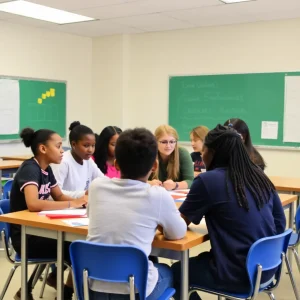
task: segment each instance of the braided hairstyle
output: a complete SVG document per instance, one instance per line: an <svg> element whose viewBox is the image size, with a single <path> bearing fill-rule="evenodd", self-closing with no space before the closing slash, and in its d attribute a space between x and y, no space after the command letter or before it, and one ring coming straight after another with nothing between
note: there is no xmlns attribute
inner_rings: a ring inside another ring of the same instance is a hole
<svg viewBox="0 0 300 300"><path fill-rule="evenodd" d="M219 125L208 133L205 139L204 145L208 150L212 150L214 154L212 161L208 169L209 170L219 167L226 167L226 185L228 196L230 198L229 187L229 181L232 182L234 191L236 195L239 205L249 211L249 205L246 196L246 192L245 188L247 188L252 195L256 202L258 209L260 209L269 201L271 194L275 192L275 187L269 179L259 167L252 162L242 141L241 135L234 129L229 127L223 126L219 124Z"/></svg>

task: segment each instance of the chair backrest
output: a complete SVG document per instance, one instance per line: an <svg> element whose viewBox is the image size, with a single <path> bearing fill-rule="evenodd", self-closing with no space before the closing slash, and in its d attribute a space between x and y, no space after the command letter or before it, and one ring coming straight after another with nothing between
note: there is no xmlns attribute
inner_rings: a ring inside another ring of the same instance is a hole
<svg viewBox="0 0 300 300"><path fill-rule="evenodd" d="M300 232L300 206L299 206L296 212L295 220L296 230L297 233L300 233L299 230Z"/></svg>
<svg viewBox="0 0 300 300"><path fill-rule="evenodd" d="M111 245L95 243L87 241L74 241L70 247L70 254L77 292L78 298L84 300L83 287L83 271L87 270L89 278L109 282L115 282L128 283L130 276L134 275L134 282L135 286L138 290L140 299L142 300L146 299L146 290L148 274L148 257L141 249L133 246L125 245Z"/></svg>
<svg viewBox="0 0 300 300"><path fill-rule="evenodd" d="M2 199L1 201L0 199L0 204L1 214L5 214L10 213L10 200L8 199ZM10 225L11 224L2 222L1 224L0 233L4 227L5 230L6 241L8 244L8 241L10 237Z"/></svg>
<svg viewBox="0 0 300 300"><path fill-rule="evenodd" d="M8 199L10 198L10 194L12 186L13 180L9 180L4 184L3 189L3 197L4 199Z"/></svg>
<svg viewBox="0 0 300 300"><path fill-rule="evenodd" d="M8 247L10 236L10 224L5 222L0 222L0 233L2 237L2 231L4 231L5 235L5 242L7 246ZM9 200L7 199L2 199L4 200L0 200L0 215L5 214L10 212ZM7 207L9 208L7 213Z"/></svg>
<svg viewBox="0 0 300 300"><path fill-rule="evenodd" d="M287 229L284 233L270 237L263 238L257 241L253 244L249 250L247 257L246 265L251 287L250 295L252 295L254 292L256 281L258 266L259 264L262 268L262 272L278 268L275 275L276 281L279 281L281 272L282 260L282 253L286 253L288 246L290 237L292 233L292 229Z"/></svg>

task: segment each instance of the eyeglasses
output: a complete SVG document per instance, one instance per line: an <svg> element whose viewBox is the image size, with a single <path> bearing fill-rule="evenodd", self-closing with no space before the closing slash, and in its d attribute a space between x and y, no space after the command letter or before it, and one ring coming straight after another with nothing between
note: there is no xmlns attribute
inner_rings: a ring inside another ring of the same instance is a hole
<svg viewBox="0 0 300 300"><path fill-rule="evenodd" d="M166 140L162 140L164 141L159 141L160 144L167 145L169 144L173 146L174 145L178 142L175 140L168 141Z"/></svg>

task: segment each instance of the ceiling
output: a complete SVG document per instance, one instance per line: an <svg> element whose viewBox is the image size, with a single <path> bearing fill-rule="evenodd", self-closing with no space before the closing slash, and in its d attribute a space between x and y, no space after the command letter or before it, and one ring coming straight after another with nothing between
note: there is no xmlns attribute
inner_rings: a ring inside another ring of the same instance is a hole
<svg viewBox="0 0 300 300"><path fill-rule="evenodd" d="M257 0L249 2L243 2L235 4L225 4L219 0L28 0L32 2L48 6L73 12L98 19L95 21L62 25L58 25L51 23L0 12L0 21L14 23L69 33L84 36L92 37L119 34L131 34L147 32L173 30L183 29L207 26L213 26L283 19L300 18L300 0ZM9 0L0 0L0 2L6 2Z"/></svg>

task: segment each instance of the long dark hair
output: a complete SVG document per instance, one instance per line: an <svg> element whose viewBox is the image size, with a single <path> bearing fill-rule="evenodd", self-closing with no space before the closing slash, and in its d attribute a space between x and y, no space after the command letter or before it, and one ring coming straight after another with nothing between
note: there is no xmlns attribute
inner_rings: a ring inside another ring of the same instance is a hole
<svg viewBox="0 0 300 300"><path fill-rule="evenodd" d="M217 127L209 132L205 139L204 146L213 151L214 155L213 159L208 169L209 170L213 169L219 166L226 167L226 182L228 197L230 197L229 188L229 181L232 182L234 191L236 195L239 205L249 211L249 205L246 196L246 188L249 190L256 202L258 209L260 209L269 201L271 194L275 192L275 187L269 179L259 167L252 162L243 144L240 134L234 129L230 127L223 126L219 124Z"/></svg>
<svg viewBox="0 0 300 300"><path fill-rule="evenodd" d="M253 145L251 137L249 128L245 121L242 120L238 118L234 118L227 120L224 124L224 126L229 126L233 127L236 131L242 135L244 142L244 144L246 148L251 160L263 170L265 169L266 165L266 164L263 158Z"/></svg>
<svg viewBox="0 0 300 300"><path fill-rule="evenodd" d="M119 127L113 126L109 126L105 127L97 138L96 141L96 145L94 154L95 162L100 170L105 174L107 173L107 165L106 165L108 158L108 147L110 139L116 134L120 134L122 131Z"/></svg>

